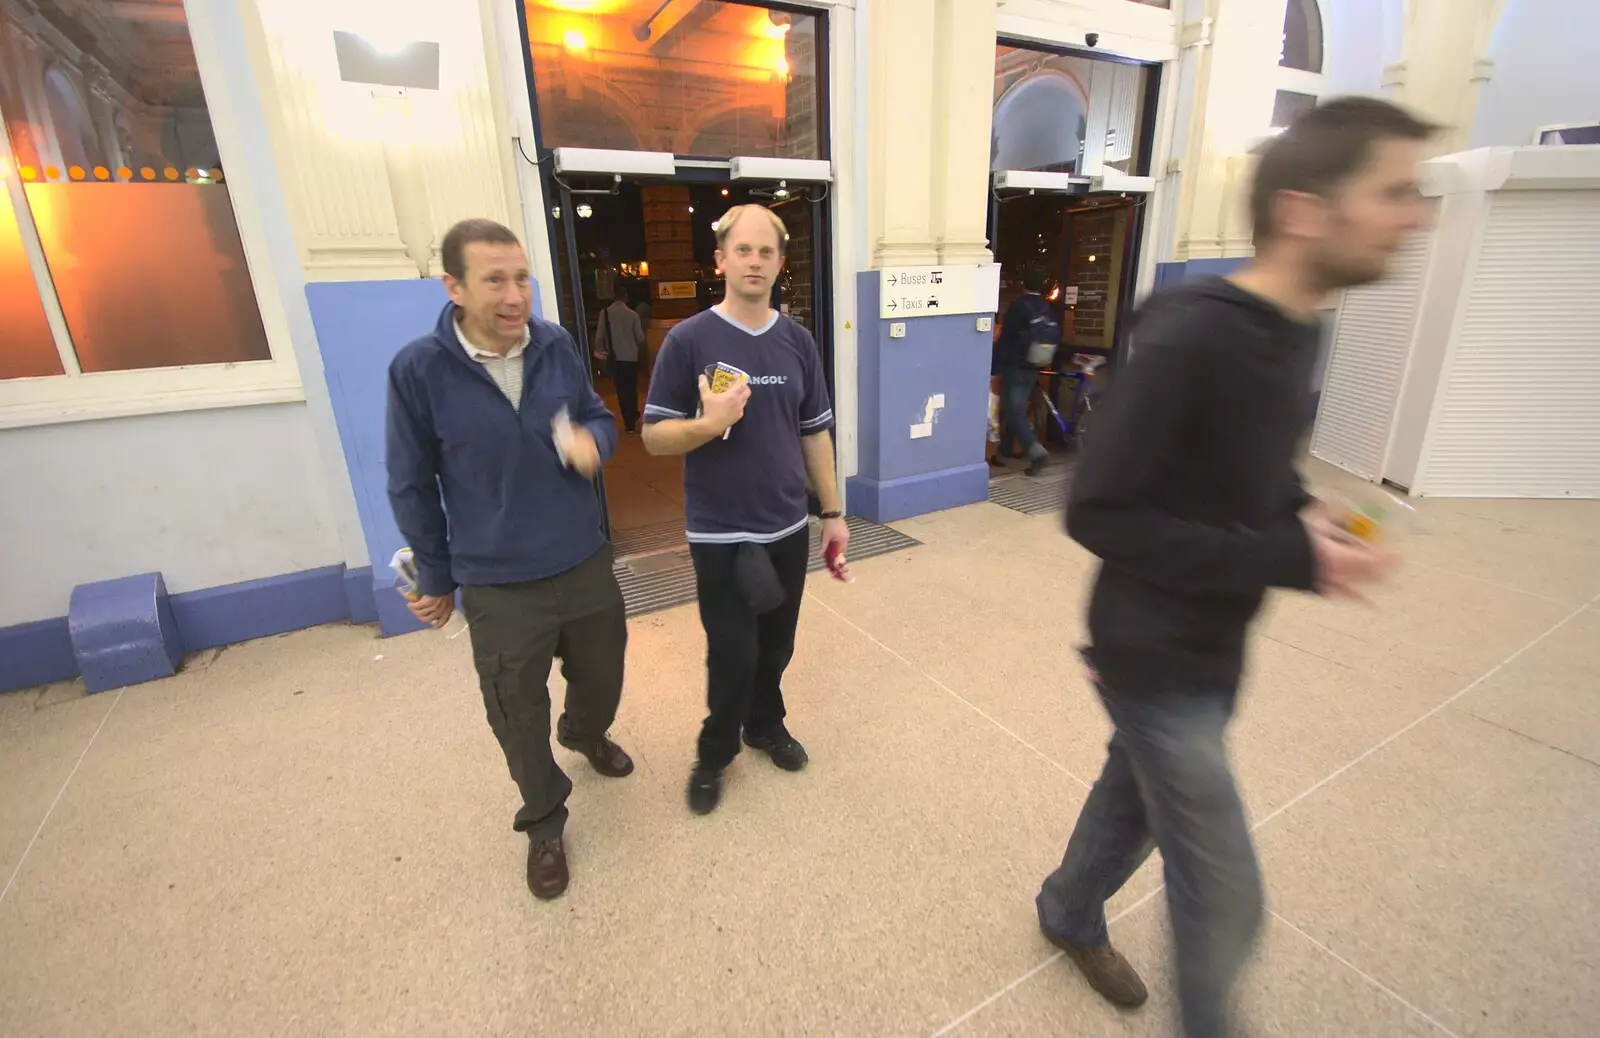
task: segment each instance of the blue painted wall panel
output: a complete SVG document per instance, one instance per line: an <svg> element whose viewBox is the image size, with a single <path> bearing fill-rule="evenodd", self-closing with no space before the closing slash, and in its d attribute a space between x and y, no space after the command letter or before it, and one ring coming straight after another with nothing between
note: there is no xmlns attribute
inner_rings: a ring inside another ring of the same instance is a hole
<svg viewBox="0 0 1600 1038"><path fill-rule="evenodd" d="M413 280L308 284L307 295L322 354L329 391L372 565L371 575L374 599L397 596L387 563L403 542L388 504L384 444L388 364L403 346L432 329L449 298L439 280ZM421 629L404 609L375 600L373 610L385 635Z"/></svg>
<svg viewBox="0 0 1600 1038"><path fill-rule="evenodd" d="M890 338L890 322L879 318L878 271L858 273L858 473L850 482L851 510L879 522L984 500L988 486L985 451L993 333L977 331L977 314L905 319L905 338ZM934 413L932 435L913 439L910 428L924 421L929 398L943 394L944 406Z"/></svg>

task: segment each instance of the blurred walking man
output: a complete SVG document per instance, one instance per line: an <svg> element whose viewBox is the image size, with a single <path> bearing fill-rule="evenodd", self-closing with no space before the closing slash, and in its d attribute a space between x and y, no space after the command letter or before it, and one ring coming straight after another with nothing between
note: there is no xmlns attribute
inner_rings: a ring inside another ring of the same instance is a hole
<svg viewBox="0 0 1600 1038"><path fill-rule="evenodd" d="M655 455L684 455L687 537L696 574L699 609L708 644L708 713L699 736L698 757L686 791L690 808L699 815L711 812L721 800L723 772L745 744L766 753L779 768L797 772L809 762L804 748L787 731L781 680L791 658L810 555L807 509L807 477L821 502L823 551L828 558L844 550L850 534L841 516L830 431L834 423L819 352L809 332L770 306L772 290L783 264L787 233L778 215L757 204L731 208L715 225L718 266L727 274L724 302L673 327L664 342L653 371L644 414L646 448ZM713 378L730 383L723 392L714 391ZM835 574L844 576L841 554Z"/></svg>
<svg viewBox="0 0 1600 1038"><path fill-rule="evenodd" d="M421 579L413 614L438 628L449 620L459 585L487 714L524 801L513 826L530 837L527 880L533 896L546 900L564 893L570 877L562 838L572 784L552 756L548 676L554 655L561 656L567 701L555 735L560 744L585 756L599 773L616 778L631 773L634 762L607 735L622 693L626 637L625 609L591 480L617 446L616 422L587 382L583 360L565 329L532 316L528 257L512 231L489 220L467 220L448 231L440 249L450 299L433 331L403 348L390 367L387 442L388 490L397 525L414 552Z"/></svg>
<svg viewBox="0 0 1600 1038"><path fill-rule="evenodd" d="M1223 736L1235 706L1248 628L1270 586L1355 598L1390 570L1392 558L1339 537L1303 489L1292 465L1297 444L1311 419L1311 377L1320 335L1316 311L1333 291L1383 278L1390 258L1428 218L1417 180L1422 148L1434 129L1379 99L1341 99L1312 110L1266 147L1251 192L1256 260L1229 279L1199 278L1155 297L1143 307L1133 331L1130 355L1075 477L1067 520L1068 533L1103 560L1088 610L1090 674L1115 727L1106 764L1082 809L1060 868L1045 881L1036 901L1042 932L1074 961L1096 991L1117 1005L1138 1006L1147 996L1139 974L1110 946L1104 905L1157 846L1162 851L1184 1035L1195 1038L1227 1035L1229 993L1254 941L1264 909L1261 880L1245 814L1227 759Z"/></svg>

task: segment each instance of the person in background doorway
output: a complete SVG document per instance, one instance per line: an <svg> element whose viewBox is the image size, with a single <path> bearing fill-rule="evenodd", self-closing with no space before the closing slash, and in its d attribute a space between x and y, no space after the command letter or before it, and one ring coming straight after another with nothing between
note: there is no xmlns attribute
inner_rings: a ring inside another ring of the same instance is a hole
<svg viewBox="0 0 1600 1038"><path fill-rule="evenodd" d="M617 444L615 421L588 383L581 355L565 329L532 316L528 257L512 231L490 220L466 220L447 231L440 250L449 299L433 331L400 350L389 370L387 429L388 492L398 527L416 556L420 596L409 605L414 615L437 628L449 621L459 585L488 719L524 800L513 825L529 837L527 880L534 897L550 900L564 892L570 877L562 838L572 784L552 756L548 676L554 655L560 655L567 696L555 736L563 746L585 756L600 774L619 778L633 771L633 761L607 736L621 697L627 636L625 610L592 481Z"/></svg>
<svg viewBox="0 0 1600 1038"><path fill-rule="evenodd" d="M1039 376L1039 366L1029 362L1028 353L1034 342L1053 334L1057 346L1060 339L1060 326L1050 305L1042 296L1047 277L1041 267L1031 266L1024 270L1022 277L1024 291L1006 310L997 344L995 365L1000 376L1001 436L996 457L1002 463L1013 456L1013 443L1021 446L1028 460L1027 475L1038 475L1049 462L1048 450L1039 441L1027 415L1028 403Z"/></svg>
<svg viewBox="0 0 1600 1038"><path fill-rule="evenodd" d="M634 308L643 329L648 332L653 312L647 288L639 293Z"/></svg>
<svg viewBox="0 0 1600 1038"><path fill-rule="evenodd" d="M644 327L638 314L628 306L620 292L598 316L594 353L597 357L606 360L618 398L619 411L626 433L636 433L638 420L638 364L645 340Z"/></svg>
<svg viewBox="0 0 1600 1038"><path fill-rule="evenodd" d="M807 509L807 478L820 501L824 557L844 550L850 534L841 514L830 431L834 423L818 349L809 332L770 307L772 287L782 267L788 234L772 210L753 204L733 207L715 224L717 265L726 273L726 295L721 304L675 325L660 348L644 412L644 443L653 455L684 455L687 537L696 574L699 608L708 646L708 712L698 740L698 758L686 789L689 806L697 815L711 812L721 800L723 772L745 745L765 752L780 769L797 772L809 762L804 748L787 730L781 681L792 654L810 554ZM750 376L716 393L707 376L721 363Z"/></svg>
<svg viewBox="0 0 1600 1038"><path fill-rule="evenodd" d="M1394 557L1341 536L1303 487L1293 466L1297 443L1312 417L1310 376L1319 346L1318 309L1331 292L1382 278L1393 255L1428 216L1418 185L1418 165L1434 128L1380 99L1333 100L1299 117L1261 156L1251 191L1256 258L1230 278L1198 278L1152 297L1137 316L1130 349L1074 478L1067 517L1068 533L1102 559L1088 611L1090 675L1115 728L1104 769L1087 797L1059 868L1045 880L1036 902L1040 926L1102 996L1124 1007L1144 1003L1147 991L1137 972L1109 943L1105 904L1159 846L1165 874L1183 1032L1190 1038L1229 1035L1228 996L1253 944L1263 915L1263 890L1247 818L1228 761L1224 735L1235 708L1248 630L1269 587L1309 590L1354 599L1391 569Z"/></svg>

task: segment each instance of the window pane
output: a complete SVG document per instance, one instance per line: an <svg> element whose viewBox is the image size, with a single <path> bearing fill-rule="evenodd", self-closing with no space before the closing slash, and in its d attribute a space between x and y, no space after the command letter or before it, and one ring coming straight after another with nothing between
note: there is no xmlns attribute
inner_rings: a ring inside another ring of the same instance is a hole
<svg viewBox="0 0 1600 1038"><path fill-rule="evenodd" d="M991 170L1038 170L1095 175L1107 166L1126 174L1141 174L1139 150L1142 138L1147 74L1141 66L1003 45L996 47L991 153Z"/></svg>
<svg viewBox="0 0 1600 1038"><path fill-rule="evenodd" d="M179 0L150 0L137 4L83 4L66 0L38 0L36 12L0 4L0 101L29 205L81 368L87 372L270 359L197 70L183 7Z"/></svg>
<svg viewBox="0 0 1600 1038"><path fill-rule="evenodd" d="M63 374L63 369L24 248L10 194L0 180L0 331L0 380Z"/></svg>
<svg viewBox="0 0 1600 1038"><path fill-rule="evenodd" d="M1315 96L1291 91L1276 91L1274 102L1274 107L1270 127L1281 128L1288 126L1301 115L1315 107L1318 100Z"/></svg>
<svg viewBox="0 0 1600 1038"><path fill-rule="evenodd" d="M525 0L541 142L544 147L582 147L671 152L684 155L825 158L819 115L822 101L817 16L718 0L664 4L657 0L598 0L580 5L567 0Z"/></svg>

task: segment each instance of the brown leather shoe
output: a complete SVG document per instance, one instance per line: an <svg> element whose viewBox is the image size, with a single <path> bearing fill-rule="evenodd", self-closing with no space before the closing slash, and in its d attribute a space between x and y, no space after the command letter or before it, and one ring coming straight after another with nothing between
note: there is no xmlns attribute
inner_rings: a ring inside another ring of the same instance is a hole
<svg viewBox="0 0 1600 1038"><path fill-rule="evenodd" d="M561 896L569 886L570 876L562 839L558 837L550 840L530 840L527 869L527 881L531 893L540 900L550 900Z"/></svg>
<svg viewBox="0 0 1600 1038"><path fill-rule="evenodd" d="M1095 991L1108 1001L1122 1008L1136 1008L1144 1004L1148 997L1147 988L1133 966L1109 944L1087 948L1076 946L1044 931L1045 937L1071 959Z"/></svg>
<svg viewBox="0 0 1600 1038"><path fill-rule="evenodd" d="M561 746L585 756L597 772L608 777L619 778L629 775L634 769L634 763L629 755L609 737L608 733L592 738L575 737L563 723L558 723L556 739Z"/></svg>

